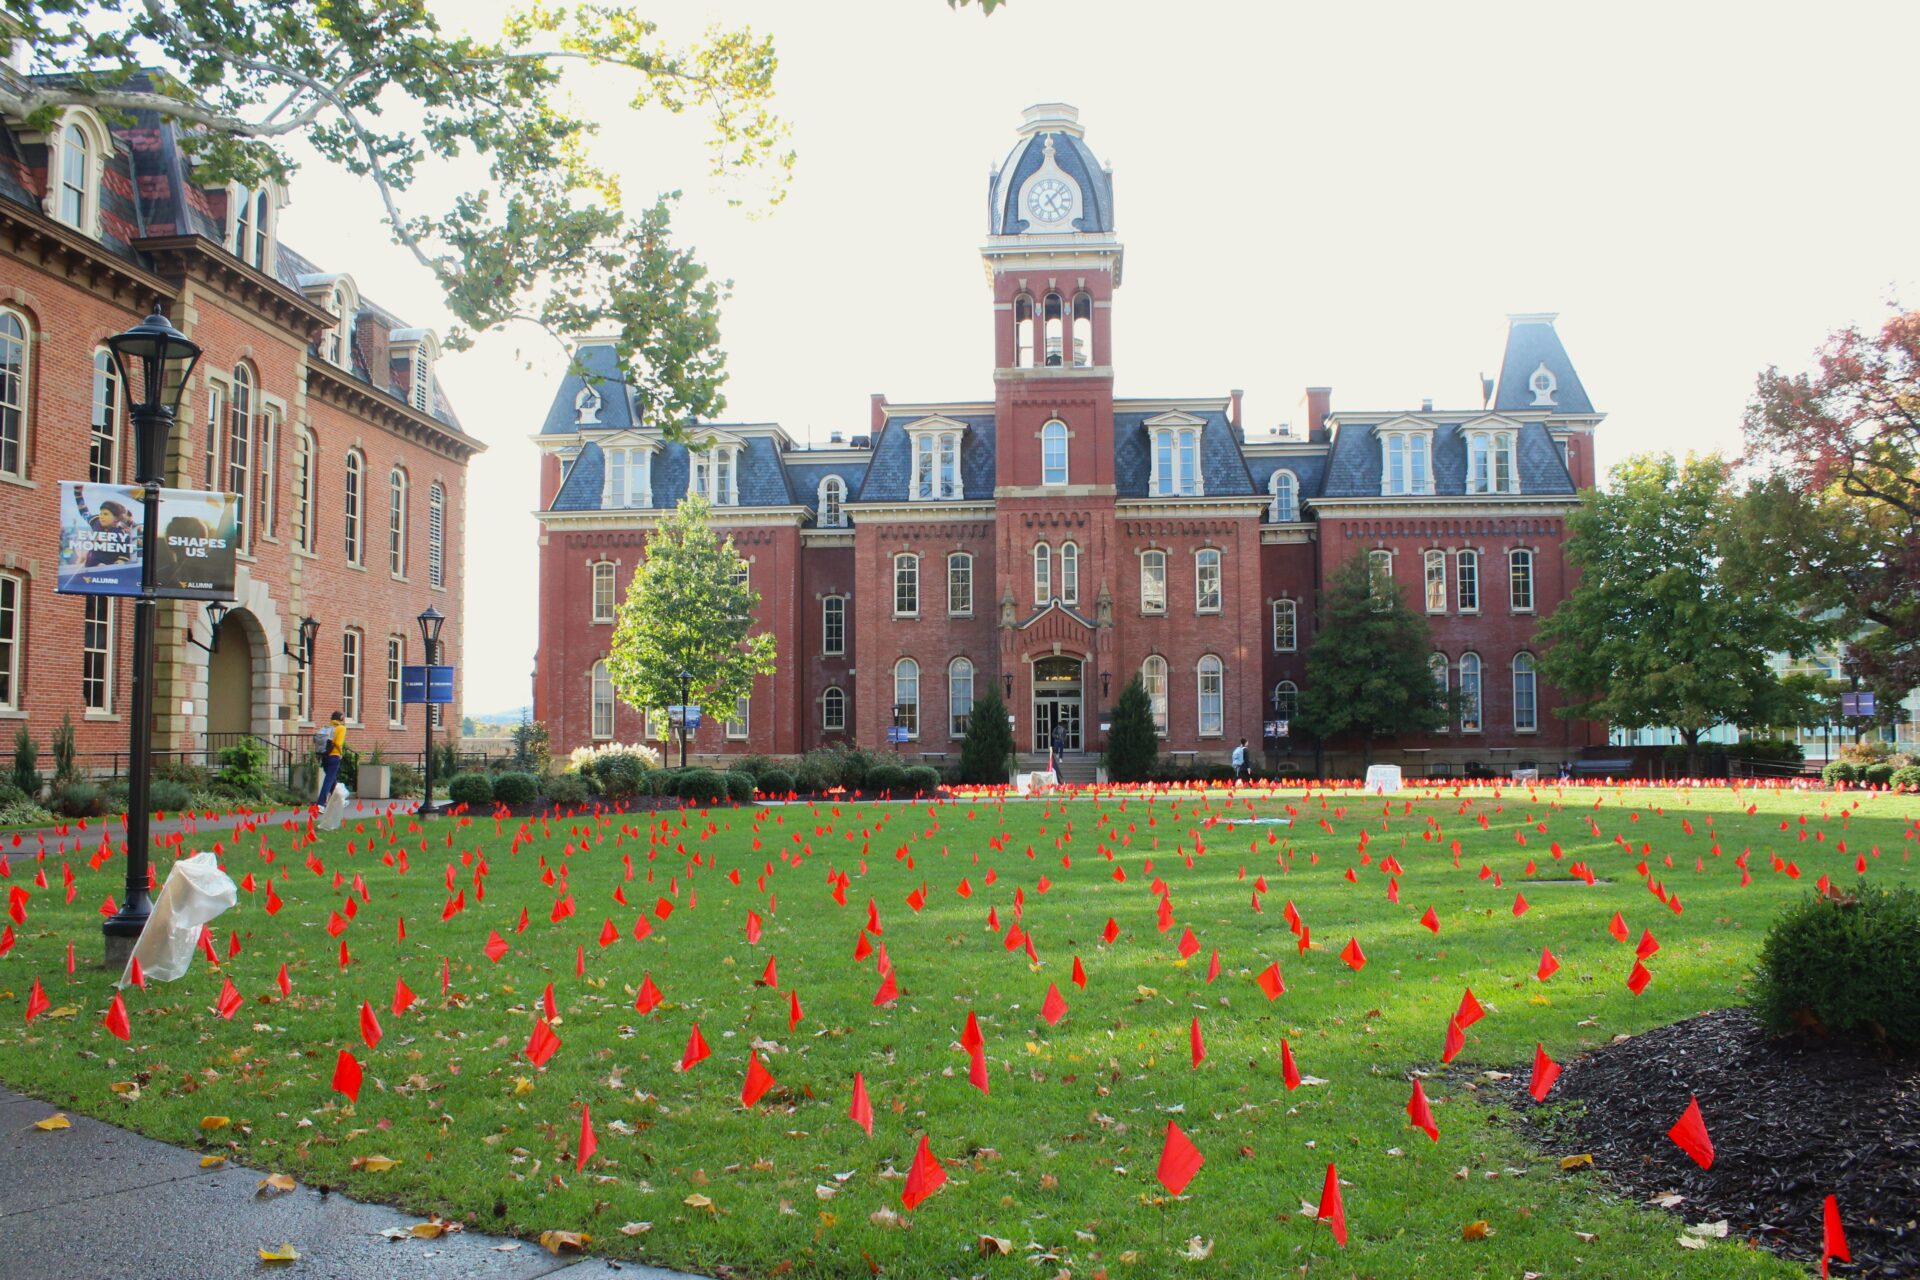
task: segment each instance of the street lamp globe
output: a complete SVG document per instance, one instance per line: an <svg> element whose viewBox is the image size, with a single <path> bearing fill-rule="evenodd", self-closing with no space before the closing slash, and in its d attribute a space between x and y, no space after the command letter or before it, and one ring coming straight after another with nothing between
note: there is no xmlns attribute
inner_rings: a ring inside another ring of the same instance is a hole
<svg viewBox="0 0 1920 1280"><path fill-rule="evenodd" d="M190 375L202 349L174 327L157 308L143 322L105 340L118 369L137 436L136 479L144 483L161 481L164 477L166 441Z"/></svg>

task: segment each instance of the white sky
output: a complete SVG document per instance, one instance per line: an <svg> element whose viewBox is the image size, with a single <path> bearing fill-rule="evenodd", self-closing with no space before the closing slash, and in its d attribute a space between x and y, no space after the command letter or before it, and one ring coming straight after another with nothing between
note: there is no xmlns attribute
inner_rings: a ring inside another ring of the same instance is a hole
<svg viewBox="0 0 1920 1280"><path fill-rule="evenodd" d="M990 399L991 313L980 260L987 172L1009 149L1024 106L1054 99L1077 105L1090 147L1114 169L1118 231L1129 252L1114 321L1118 395L1219 395L1243 387L1252 428L1295 419L1302 386L1331 384L1336 409L1478 405L1478 374L1495 372L1509 312L1550 310L1604 423L1601 465L1643 449L1738 449L1740 416L1756 373L1770 363L1801 368L1828 329L1879 320L1890 298L1920 298L1919 172L1900 152L1920 6L1685 5L1299 5L1160 0L1014 0L990 19L931 0L641 1L671 39L689 39L714 20L773 33L781 60L777 102L793 125L800 162L786 204L761 219L728 209L705 177L704 135L692 118L627 112L618 81L587 80L577 89L636 207L658 190L685 189L676 235L736 289L723 314L730 419L781 421L797 438L866 430L870 391L898 400ZM542 333L494 334L439 368L465 426L489 446L469 471L465 705L480 714L526 703L536 637L536 452L531 444L565 360ZM371 189L314 163L296 178L282 237L413 324L446 324L433 283L381 230ZM445 21L495 30L504 0L437 0Z"/></svg>

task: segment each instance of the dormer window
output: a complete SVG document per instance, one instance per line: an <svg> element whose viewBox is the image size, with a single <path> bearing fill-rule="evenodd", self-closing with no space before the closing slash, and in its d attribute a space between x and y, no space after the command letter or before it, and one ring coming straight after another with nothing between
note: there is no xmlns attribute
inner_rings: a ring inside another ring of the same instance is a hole
<svg viewBox="0 0 1920 1280"><path fill-rule="evenodd" d="M913 460L910 495L914 500L957 500L964 496L960 470L962 426L956 423L942 422L938 425L908 428Z"/></svg>
<svg viewBox="0 0 1920 1280"><path fill-rule="evenodd" d="M1201 428L1198 424L1189 425L1182 423L1150 427L1152 442L1149 487L1151 496L1202 496L1203 484L1199 459Z"/></svg>
<svg viewBox="0 0 1920 1280"><path fill-rule="evenodd" d="M1532 406L1554 406L1558 380L1543 360L1530 379L1529 385L1533 395Z"/></svg>
<svg viewBox="0 0 1920 1280"><path fill-rule="evenodd" d="M229 248L241 262L263 271L268 269L274 212L274 203L268 188L251 189L235 184L228 191Z"/></svg>
<svg viewBox="0 0 1920 1280"><path fill-rule="evenodd" d="M354 325L359 306L358 288L349 275L324 273L299 276L298 284L306 298L322 307L330 318L329 325L321 334L315 346L320 357L336 367L350 370L352 366Z"/></svg>
<svg viewBox="0 0 1920 1280"><path fill-rule="evenodd" d="M1516 433L1511 430L1480 430L1467 432L1468 461L1467 492L1472 494L1519 493L1516 463Z"/></svg>
<svg viewBox="0 0 1920 1280"><path fill-rule="evenodd" d="M91 147L83 131L76 125L69 124L62 130L59 203L59 219L76 228L83 228L90 188L89 178L92 165Z"/></svg>
<svg viewBox="0 0 1920 1280"><path fill-rule="evenodd" d="M112 144L100 120L88 111L70 110L48 140L47 196L44 208L57 220L89 236L98 236L100 226L99 203L101 176Z"/></svg>
<svg viewBox="0 0 1920 1280"><path fill-rule="evenodd" d="M1293 471L1282 469L1274 471L1269 481L1269 490L1272 497L1269 512L1269 520L1273 523L1290 523L1299 521L1298 480Z"/></svg>
<svg viewBox="0 0 1920 1280"><path fill-rule="evenodd" d="M414 408L424 413L429 411L431 404L432 361L424 343L414 351L412 370L410 399Z"/></svg>
<svg viewBox="0 0 1920 1280"><path fill-rule="evenodd" d="M603 448L604 463L602 502L603 509L651 507L651 447L608 446Z"/></svg>
<svg viewBox="0 0 1920 1280"><path fill-rule="evenodd" d="M432 331L422 328L393 329L389 335L391 359L395 366L404 366L405 400L411 408L422 414L433 415L435 404L433 385L435 365L440 352L437 338ZM393 378L395 394L399 394L402 377L396 368Z"/></svg>
<svg viewBox="0 0 1920 1280"><path fill-rule="evenodd" d="M602 405L602 398L597 390L590 386L582 388L576 396L574 404L576 425L598 425L601 421L599 416Z"/></svg>
<svg viewBox="0 0 1920 1280"><path fill-rule="evenodd" d="M820 482L817 498L817 525L822 528L839 528L846 524L844 505L847 491L845 481L837 475L828 475Z"/></svg>
<svg viewBox="0 0 1920 1280"><path fill-rule="evenodd" d="M1431 435L1425 430L1408 431L1390 431L1381 433L1383 452L1383 474L1382 493L1390 495L1431 494Z"/></svg>
<svg viewBox="0 0 1920 1280"><path fill-rule="evenodd" d="M738 461L739 445L710 440L703 445L690 450L690 492L716 506L739 504L738 475Z"/></svg>

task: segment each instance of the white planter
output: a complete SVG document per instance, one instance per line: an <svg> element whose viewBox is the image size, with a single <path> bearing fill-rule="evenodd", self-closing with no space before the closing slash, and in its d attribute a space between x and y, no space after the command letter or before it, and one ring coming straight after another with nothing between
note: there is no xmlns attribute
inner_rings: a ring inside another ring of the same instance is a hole
<svg viewBox="0 0 1920 1280"><path fill-rule="evenodd" d="M358 798L386 800L391 797L391 767L383 764L361 764L357 771L355 793Z"/></svg>

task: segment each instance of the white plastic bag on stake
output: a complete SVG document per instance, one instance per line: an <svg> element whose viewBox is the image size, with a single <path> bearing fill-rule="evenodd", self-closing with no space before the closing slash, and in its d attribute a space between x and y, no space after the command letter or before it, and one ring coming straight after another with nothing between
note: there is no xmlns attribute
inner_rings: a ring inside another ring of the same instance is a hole
<svg viewBox="0 0 1920 1280"><path fill-rule="evenodd" d="M318 828L324 830L335 830L339 829L345 817L347 804L351 797L351 793L344 783L338 783L330 794L317 824Z"/></svg>
<svg viewBox="0 0 1920 1280"><path fill-rule="evenodd" d="M237 886L219 867L216 855L208 850L175 862L154 904L147 923L136 943L127 969L116 985L124 987L130 983L132 960L138 960L147 980L175 981L187 972L204 927L237 903Z"/></svg>

